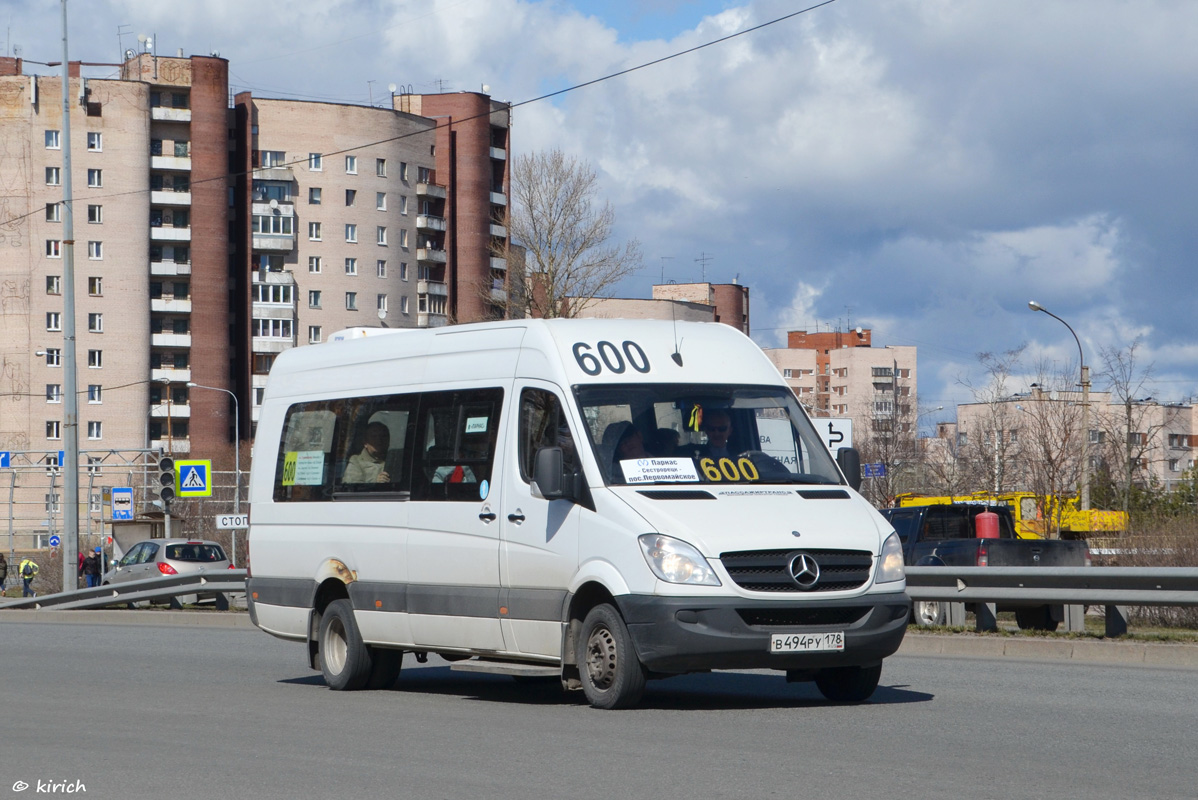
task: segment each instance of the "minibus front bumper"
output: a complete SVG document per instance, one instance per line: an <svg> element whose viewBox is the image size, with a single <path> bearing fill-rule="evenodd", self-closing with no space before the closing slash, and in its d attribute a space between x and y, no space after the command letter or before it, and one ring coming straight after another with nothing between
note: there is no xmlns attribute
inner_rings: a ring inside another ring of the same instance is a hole
<svg viewBox="0 0 1198 800"><path fill-rule="evenodd" d="M877 593L842 600L764 601L733 597L669 597L646 595L623 595L615 597L641 661L650 672L681 673L714 669L767 669L796 670L877 664L897 650L905 634L911 603L905 592ZM834 631L844 632L844 650L775 653L770 650L771 634L816 634Z"/></svg>

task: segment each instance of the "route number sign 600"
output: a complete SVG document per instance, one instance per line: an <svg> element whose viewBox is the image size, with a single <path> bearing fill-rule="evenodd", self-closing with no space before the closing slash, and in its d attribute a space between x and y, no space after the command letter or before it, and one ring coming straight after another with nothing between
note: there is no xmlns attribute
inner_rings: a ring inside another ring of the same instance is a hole
<svg viewBox="0 0 1198 800"><path fill-rule="evenodd" d="M572 346L573 355L583 372L591 376L598 376L605 368L615 374L623 374L630 365L635 372L644 374L650 372L650 363L645 353L638 343L626 340L618 347L609 341L600 341L593 347L589 343L577 342Z"/></svg>

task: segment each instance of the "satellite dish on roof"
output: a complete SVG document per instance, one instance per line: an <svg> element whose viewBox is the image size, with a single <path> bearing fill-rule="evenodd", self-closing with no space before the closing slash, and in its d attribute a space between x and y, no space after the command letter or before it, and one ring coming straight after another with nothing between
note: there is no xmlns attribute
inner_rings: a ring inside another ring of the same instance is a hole
<svg viewBox="0 0 1198 800"><path fill-rule="evenodd" d="M388 88L391 93L395 93L398 87L395 83L389 83Z"/></svg>
<svg viewBox="0 0 1198 800"><path fill-rule="evenodd" d="M279 206L278 199L271 199L269 204L272 209L277 210Z"/></svg>
<svg viewBox="0 0 1198 800"><path fill-rule="evenodd" d="M130 60L134 58L136 54L133 49L125 49L125 56L126 60Z"/></svg>

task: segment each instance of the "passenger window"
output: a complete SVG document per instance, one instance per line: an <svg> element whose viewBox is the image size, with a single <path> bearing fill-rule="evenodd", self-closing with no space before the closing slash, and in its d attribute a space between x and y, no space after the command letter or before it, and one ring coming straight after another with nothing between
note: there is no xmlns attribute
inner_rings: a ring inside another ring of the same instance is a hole
<svg viewBox="0 0 1198 800"><path fill-rule="evenodd" d="M338 492L395 492L407 490L407 473L406 462L410 454L408 446L410 424L413 419L418 395L404 395L348 401L343 415L350 420L346 445L338 460L339 469Z"/></svg>
<svg viewBox="0 0 1198 800"><path fill-rule="evenodd" d="M475 502L486 498L489 491L503 395L503 389L489 389L428 393L422 395L416 432L418 446L413 456L411 491L412 500Z"/></svg>
<svg viewBox="0 0 1198 800"><path fill-rule="evenodd" d="M142 551L138 558L137 563L146 563L152 561L159 548L158 545L146 543L142 547Z"/></svg>
<svg viewBox="0 0 1198 800"><path fill-rule="evenodd" d="M559 398L551 392L539 389L526 388L521 395L519 446L519 459L521 476L526 483L530 483L537 451L546 447L561 447L563 455L563 464L567 473L573 473L579 468L575 444Z"/></svg>
<svg viewBox="0 0 1198 800"><path fill-rule="evenodd" d="M138 559L144 549L144 544L139 544L123 556L120 562L120 566L129 566L133 564L139 563Z"/></svg>
<svg viewBox="0 0 1198 800"><path fill-rule="evenodd" d="M284 430L279 449L275 478L274 497L275 502L326 500L330 498L332 460L331 456L338 429L338 412L346 402L338 400L294 405L289 409L284 424Z"/></svg>

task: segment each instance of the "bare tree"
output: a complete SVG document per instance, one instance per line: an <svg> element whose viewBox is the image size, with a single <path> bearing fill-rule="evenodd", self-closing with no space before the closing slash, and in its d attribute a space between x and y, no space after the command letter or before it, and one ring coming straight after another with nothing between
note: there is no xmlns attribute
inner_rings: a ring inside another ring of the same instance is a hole
<svg viewBox="0 0 1198 800"><path fill-rule="evenodd" d="M1019 364L1026 346L1022 344L1015 348L1000 354L981 352L976 357L986 373L986 382L978 384L967 378L960 379L960 383L972 392L976 403L983 405L982 431L966 431L973 460L984 475L988 489L997 494L1008 489L1013 480L1012 469L1018 467L1019 441L1011 432L1019 426L1014 416L1017 412L1010 401L1012 392L1009 387L1011 376Z"/></svg>
<svg viewBox="0 0 1198 800"><path fill-rule="evenodd" d="M922 454L926 486L922 488L925 493L954 497L966 495L975 491L980 480L976 463L971 457L971 449L965 443L965 439L958 431L955 425L951 425L940 435L934 438L918 440Z"/></svg>
<svg viewBox="0 0 1198 800"><path fill-rule="evenodd" d="M875 394L871 401L868 417L869 427L856 438L863 463L879 463L885 465L885 474L867 479L863 482L862 492L876 507L888 507L894 505L897 494L911 489L918 476L921 452L916 442L916 397L910 393L910 381L903 381L896 363L890 378L892 382L889 392Z"/></svg>
<svg viewBox="0 0 1198 800"><path fill-rule="evenodd" d="M615 220L610 204L596 202L597 174L589 165L558 150L522 155L514 161L512 176L512 209L506 220L512 242L522 248L525 267L524 290L512 302L522 307L523 315L548 318L576 316L596 297L604 296L621 280L631 274L640 266L642 257L639 242L632 240L622 245L608 244Z"/></svg>
<svg viewBox="0 0 1198 800"><path fill-rule="evenodd" d="M1039 507L1046 517L1044 535L1054 531L1059 539L1063 504L1059 499L1077 484L1080 474L1081 436L1088 435L1081 430L1082 411L1079 394L1076 402L1071 402L1063 395L1046 387L1072 385L1077 370L1071 363L1059 370L1042 359L1036 369L1036 386L1028 398L1015 407L1020 412L1021 450L1029 475L1029 485L1037 497Z"/></svg>

